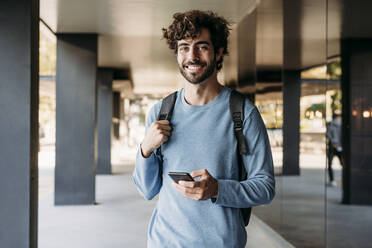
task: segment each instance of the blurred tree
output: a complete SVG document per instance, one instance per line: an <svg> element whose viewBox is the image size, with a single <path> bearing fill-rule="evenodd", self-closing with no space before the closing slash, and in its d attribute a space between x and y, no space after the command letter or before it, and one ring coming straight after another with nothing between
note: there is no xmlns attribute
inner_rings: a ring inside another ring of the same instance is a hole
<svg viewBox="0 0 372 248"><path fill-rule="evenodd" d="M325 114L326 108L326 106L325 102L321 102L323 103L315 103L311 105L311 106L306 109L305 114L305 118L309 119L309 114L307 113L314 112L312 113L320 112L324 118Z"/></svg>
<svg viewBox="0 0 372 248"><path fill-rule="evenodd" d="M331 101L331 106L332 114L334 113L341 114L342 110L342 95L341 90L337 90L336 93L331 96L332 102Z"/></svg>
<svg viewBox="0 0 372 248"><path fill-rule="evenodd" d="M340 79L341 77L342 72L341 68L340 59L339 59L332 61L327 64L327 73L330 79Z"/></svg>

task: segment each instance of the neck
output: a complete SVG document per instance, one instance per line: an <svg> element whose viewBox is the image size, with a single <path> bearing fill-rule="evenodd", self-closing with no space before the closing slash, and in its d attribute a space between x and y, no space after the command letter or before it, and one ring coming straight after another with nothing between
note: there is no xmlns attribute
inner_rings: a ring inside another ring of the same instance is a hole
<svg viewBox="0 0 372 248"><path fill-rule="evenodd" d="M218 82L217 78L217 74L216 71L213 75L201 83L197 84L185 83L184 92L184 97L186 102L191 105L203 105L207 104L212 101L216 98L223 88L223 86Z"/></svg>

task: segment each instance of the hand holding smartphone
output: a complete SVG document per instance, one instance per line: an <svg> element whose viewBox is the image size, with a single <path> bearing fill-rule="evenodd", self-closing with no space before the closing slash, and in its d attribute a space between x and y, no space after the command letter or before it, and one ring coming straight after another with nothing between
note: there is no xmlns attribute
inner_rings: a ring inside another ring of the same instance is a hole
<svg viewBox="0 0 372 248"><path fill-rule="evenodd" d="M169 172L168 174L173 180L175 182L178 184L179 181L194 181L194 180L189 173L185 172Z"/></svg>

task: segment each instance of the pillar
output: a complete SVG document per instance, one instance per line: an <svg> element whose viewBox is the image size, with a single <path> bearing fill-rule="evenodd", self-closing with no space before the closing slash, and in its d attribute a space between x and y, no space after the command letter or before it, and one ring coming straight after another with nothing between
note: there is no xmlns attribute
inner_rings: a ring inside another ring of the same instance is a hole
<svg viewBox="0 0 372 248"><path fill-rule="evenodd" d="M300 107L301 85L301 75L300 71L296 70L283 70L283 87L282 85L283 92L283 125L282 129L283 135L283 175L300 175L299 159L300 129Z"/></svg>
<svg viewBox="0 0 372 248"><path fill-rule="evenodd" d="M104 68L100 68L97 75L98 83L98 111L97 115L98 119L98 153L97 170L97 174L111 174L111 138L112 116L113 94L112 89L113 73L113 69Z"/></svg>
<svg viewBox="0 0 372 248"><path fill-rule="evenodd" d="M299 159L300 135L300 107L301 85L301 75L300 70L303 62L302 53L302 32L301 28L302 18L302 5L301 1L289 0L283 0L283 73L282 77L283 81L283 161L283 167L282 171L283 175L299 175L300 173Z"/></svg>
<svg viewBox="0 0 372 248"><path fill-rule="evenodd" d="M96 102L97 44L97 35L93 34L57 34L56 103L56 156L55 179L55 205L67 205L94 204L95 200L95 173L97 154L96 115Z"/></svg>
<svg viewBox="0 0 372 248"><path fill-rule="evenodd" d="M1 160L0 165L1 170L0 177L0 247L37 248L38 174L38 109L39 87L38 75L39 71L39 0L18 0L14 1L4 0L0 2L0 107L1 111L0 118L0 156Z"/></svg>
<svg viewBox="0 0 372 248"><path fill-rule="evenodd" d="M117 139L121 138L120 137L120 92L113 92L113 116L112 116L114 120L113 125L113 136Z"/></svg>

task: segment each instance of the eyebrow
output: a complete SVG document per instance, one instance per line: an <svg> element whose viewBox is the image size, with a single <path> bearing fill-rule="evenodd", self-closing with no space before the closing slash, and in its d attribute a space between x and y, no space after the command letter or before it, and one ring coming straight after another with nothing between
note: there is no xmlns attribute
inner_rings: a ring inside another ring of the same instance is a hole
<svg viewBox="0 0 372 248"><path fill-rule="evenodd" d="M199 41L194 44L199 45L205 44L206 45L210 45L210 43L206 41ZM185 46L191 45L190 44L186 42L183 42L179 44L178 47Z"/></svg>
<svg viewBox="0 0 372 248"><path fill-rule="evenodd" d="M183 43L178 44L178 47L185 46L189 45L189 44L185 42L181 42Z"/></svg>
<svg viewBox="0 0 372 248"><path fill-rule="evenodd" d="M206 41L200 41L196 43L196 45L207 44L205 45L210 45L210 43Z"/></svg>

